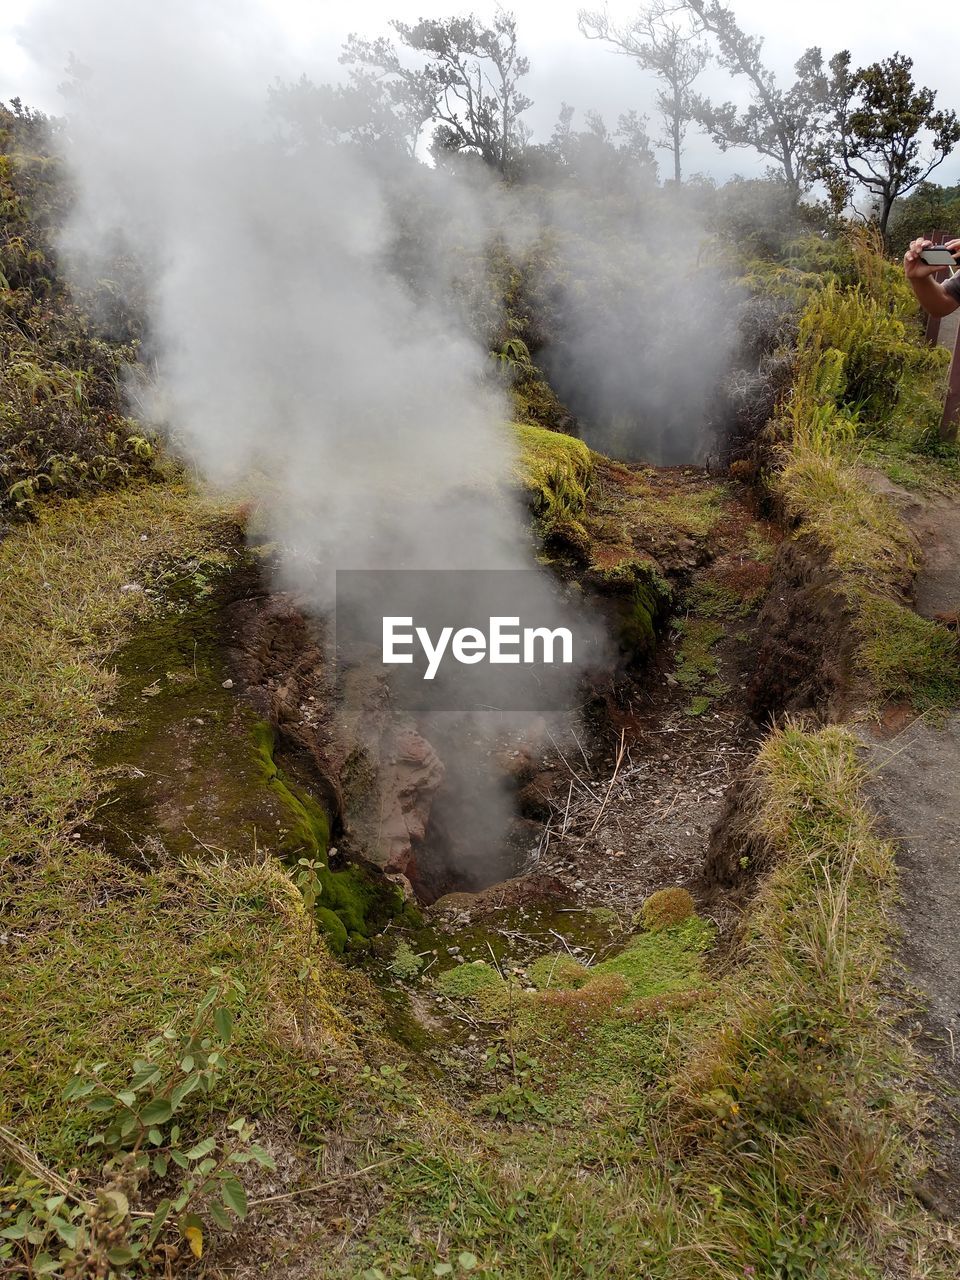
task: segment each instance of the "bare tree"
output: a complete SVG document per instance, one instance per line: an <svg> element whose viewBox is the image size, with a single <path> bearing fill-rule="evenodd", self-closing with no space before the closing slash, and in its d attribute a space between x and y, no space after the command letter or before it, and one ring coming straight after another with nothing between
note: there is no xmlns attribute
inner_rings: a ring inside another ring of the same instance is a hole
<svg viewBox="0 0 960 1280"><path fill-rule="evenodd" d="M473 16L421 20L414 24L391 21L402 47L422 57L420 66L410 66L390 39L363 40L352 34L340 60L389 86L400 101L424 112L423 118L435 121L433 148L436 153L468 151L478 153L486 163L504 175L529 136L520 116L533 103L520 89L519 82L529 72L529 60L518 52L515 16L500 10L489 27Z"/></svg>
<svg viewBox="0 0 960 1280"><path fill-rule="evenodd" d="M697 28L715 39L719 63L734 76L743 76L751 86L752 100L745 109L730 103L715 104L705 98L693 96L693 115L723 150L742 147L754 149L774 162L795 201L799 198L815 181L821 140L819 135L827 108L828 81L820 48L808 48L796 64L796 81L786 90L779 89L773 72L761 61L762 38L749 36L739 25L733 10L715 0L683 0L684 6L693 14Z"/></svg>
<svg viewBox="0 0 960 1280"><path fill-rule="evenodd" d="M710 58L706 44L698 38L681 6L666 0L654 0L633 19L621 26L612 22L606 10L600 11L579 10L579 29L585 37L609 44L618 52L634 58L642 69L652 71L663 84L657 93L657 106L664 124L664 135L656 144L672 151L674 162L674 180L681 182L681 156L687 127L693 117L691 88Z"/></svg>

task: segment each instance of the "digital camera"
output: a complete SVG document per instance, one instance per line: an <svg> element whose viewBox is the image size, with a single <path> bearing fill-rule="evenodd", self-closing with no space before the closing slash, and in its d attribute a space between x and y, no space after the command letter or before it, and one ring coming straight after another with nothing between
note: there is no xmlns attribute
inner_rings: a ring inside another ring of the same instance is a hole
<svg viewBox="0 0 960 1280"><path fill-rule="evenodd" d="M958 258L955 253L942 244L928 247L921 252L920 258L925 264L943 267L956 267L958 263Z"/></svg>

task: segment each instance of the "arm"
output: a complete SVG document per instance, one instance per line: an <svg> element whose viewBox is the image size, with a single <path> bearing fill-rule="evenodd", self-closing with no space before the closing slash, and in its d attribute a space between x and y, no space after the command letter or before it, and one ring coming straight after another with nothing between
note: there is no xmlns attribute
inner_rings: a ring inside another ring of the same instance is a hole
<svg viewBox="0 0 960 1280"><path fill-rule="evenodd" d="M905 274L919 303L932 316L943 317L957 310L960 305L960 301L944 289L943 285L933 278L935 274L943 269L923 263L920 258L921 251L930 245L931 241L920 238L912 242L904 257L904 266ZM956 239L948 242L946 246L955 252L960 249L960 240Z"/></svg>

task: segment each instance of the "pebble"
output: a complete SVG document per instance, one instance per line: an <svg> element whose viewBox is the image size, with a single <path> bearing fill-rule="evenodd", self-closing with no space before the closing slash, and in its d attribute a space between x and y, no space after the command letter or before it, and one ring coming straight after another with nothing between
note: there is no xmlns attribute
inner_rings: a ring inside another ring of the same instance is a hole
<svg viewBox="0 0 960 1280"><path fill-rule="evenodd" d="M225 689L230 689L233 687L234 683L232 679L227 679L222 682L222 687Z"/></svg>

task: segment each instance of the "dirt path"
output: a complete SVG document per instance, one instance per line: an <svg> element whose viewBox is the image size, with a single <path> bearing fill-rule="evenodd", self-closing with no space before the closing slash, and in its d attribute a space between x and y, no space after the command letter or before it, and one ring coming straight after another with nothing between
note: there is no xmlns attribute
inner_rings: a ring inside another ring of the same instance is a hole
<svg viewBox="0 0 960 1280"><path fill-rule="evenodd" d="M880 472L871 469L864 473L872 487L893 501L907 523L917 536L922 552L922 565L915 582L915 607L922 616L932 618L939 614L955 615L960 609L960 497L942 494L920 495L894 483Z"/></svg>
<svg viewBox="0 0 960 1280"><path fill-rule="evenodd" d="M936 1100L932 1141L936 1165L925 1192L932 1205L944 1212L960 1213L960 909L960 714L954 714L943 725L897 714L888 717L888 723L863 731L874 773L870 793L886 829L899 845L901 958L910 991L920 1007L907 1019L911 1035L932 1063L929 1085ZM916 608L925 617L956 613L960 604L960 501L941 496L923 500L883 479L876 486L893 498L920 541L924 560L916 581Z"/></svg>

